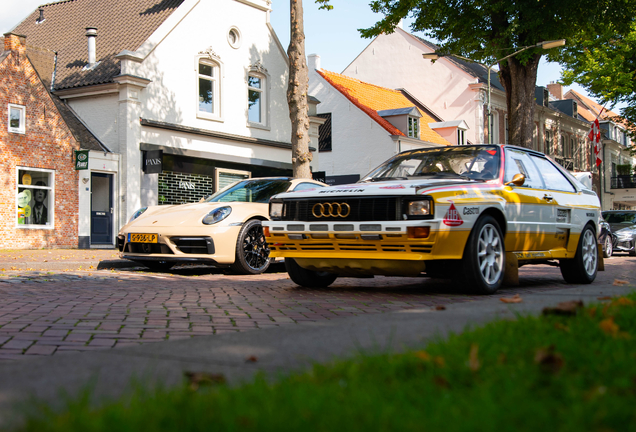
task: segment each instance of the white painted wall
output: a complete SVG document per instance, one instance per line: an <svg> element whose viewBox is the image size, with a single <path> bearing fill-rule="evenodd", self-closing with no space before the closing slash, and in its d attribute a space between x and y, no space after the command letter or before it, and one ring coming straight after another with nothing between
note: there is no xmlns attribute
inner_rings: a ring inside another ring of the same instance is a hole
<svg viewBox="0 0 636 432"><path fill-rule="evenodd" d="M446 59L441 58L434 63L424 59L421 54L434 51L416 38L398 27L394 33L381 35L374 39L342 73L343 74L363 81L390 88L404 88L445 121L465 120L469 128L466 133L466 139L473 143L484 143L482 119L486 101L486 94L480 95L479 88L484 86L476 86L477 78L463 71ZM503 106L505 109L505 100L493 92L491 104L493 108Z"/></svg>
<svg viewBox="0 0 636 432"><path fill-rule="evenodd" d="M87 126L112 152L119 152L119 145L117 123L119 105L117 93L113 93L104 95L78 98L71 98L67 100L69 104Z"/></svg>

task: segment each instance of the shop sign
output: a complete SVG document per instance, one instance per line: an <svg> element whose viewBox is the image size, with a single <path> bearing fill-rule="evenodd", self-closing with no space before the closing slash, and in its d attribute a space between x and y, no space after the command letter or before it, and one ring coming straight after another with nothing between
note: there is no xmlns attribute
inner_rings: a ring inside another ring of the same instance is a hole
<svg viewBox="0 0 636 432"><path fill-rule="evenodd" d="M75 170L87 170L88 168L89 156L89 151L87 150L76 150L74 151L75 157Z"/></svg>
<svg viewBox="0 0 636 432"><path fill-rule="evenodd" d="M145 151L143 158L143 169L146 174L157 173L161 173L163 169L162 168L162 150L157 150L153 151Z"/></svg>

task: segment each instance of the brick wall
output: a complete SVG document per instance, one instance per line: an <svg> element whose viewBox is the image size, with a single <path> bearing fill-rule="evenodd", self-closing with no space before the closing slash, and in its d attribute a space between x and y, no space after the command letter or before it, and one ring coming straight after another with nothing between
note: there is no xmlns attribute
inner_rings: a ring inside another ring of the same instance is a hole
<svg viewBox="0 0 636 432"><path fill-rule="evenodd" d="M10 52L0 63L0 186L0 248L73 248L78 246L78 176L73 163L73 150L79 149L79 145L60 116L51 98L25 54L23 38L7 33L4 43L5 53L0 55L0 59ZM16 215L17 211L16 200L16 166L55 170L54 229L31 229L17 228ZM26 134L8 133L8 107L9 103L26 106Z"/></svg>
<svg viewBox="0 0 636 432"><path fill-rule="evenodd" d="M214 192L214 177L204 175L180 173L169 171L163 171L159 176L158 181L159 203L161 205L185 204L199 201L201 198L206 197Z"/></svg>

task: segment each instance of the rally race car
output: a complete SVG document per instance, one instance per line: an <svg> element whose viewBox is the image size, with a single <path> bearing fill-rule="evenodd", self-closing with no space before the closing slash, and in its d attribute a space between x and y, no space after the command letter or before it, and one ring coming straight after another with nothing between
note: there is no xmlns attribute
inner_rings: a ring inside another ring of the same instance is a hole
<svg viewBox="0 0 636 432"><path fill-rule="evenodd" d="M592 283L596 277L598 265L597 233L600 209L598 196L542 153L509 145L470 145L427 148L403 152L393 157L355 184L275 195L270 201L270 221L262 224L273 257L283 257L291 279L299 285L309 287L329 286L339 276L367 277L372 275L453 277L478 293L493 293L502 285L507 259L520 265L538 263L559 265L564 279L571 283Z"/></svg>

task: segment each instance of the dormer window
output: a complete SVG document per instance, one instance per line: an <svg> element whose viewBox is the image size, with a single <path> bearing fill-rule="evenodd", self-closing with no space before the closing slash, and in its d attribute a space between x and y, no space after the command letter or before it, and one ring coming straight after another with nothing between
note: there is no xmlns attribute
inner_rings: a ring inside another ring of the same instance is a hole
<svg viewBox="0 0 636 432"><path fill-rule="evenodd" d="M419 118L408 116L408 136L414 138L419 138Z"/></svg>

